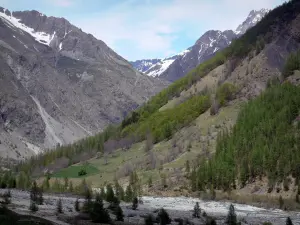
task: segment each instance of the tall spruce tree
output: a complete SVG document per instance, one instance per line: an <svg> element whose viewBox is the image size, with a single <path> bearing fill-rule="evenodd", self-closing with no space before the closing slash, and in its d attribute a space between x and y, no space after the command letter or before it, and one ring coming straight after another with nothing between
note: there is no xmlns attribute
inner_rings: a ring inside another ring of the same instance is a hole
<svg viewBox="0 0 300 225"><path fill-rule="evenodd" d="M229 210L225 223L228 225L237 225L237 217L235 211L235 209L232 203L229 208Z"/></svg>

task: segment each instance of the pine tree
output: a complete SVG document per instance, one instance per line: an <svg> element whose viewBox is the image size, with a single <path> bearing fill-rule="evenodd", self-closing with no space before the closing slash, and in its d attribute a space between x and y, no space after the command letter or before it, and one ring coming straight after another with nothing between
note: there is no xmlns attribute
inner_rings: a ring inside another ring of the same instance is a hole
<svg viewBox="0 0 300 225"><path fill-rule="evenodd" d="M90 212L90 214L91 218L94 223L110 223L111 220L109 214L106 209L104 209L103 205L103 201L100 196L101 195L97 195L96 198L96 199Z"/></svg>
<svg viewBox="0 0 300 225"><path fill-rule="evenodd" d="M30 202L30 206L29 207L30 211L34 212L33 213L37 211L38 211L38 207L36 203L35 202L31 200Z"/></svg>
<svg viewBox="0 0 300 225"><path fill-rule="evenodd" d="M185 166L185 170L188 175L190 172L190 165L189 160L187 160Z"/></svg>
<svg viewBox="0 0 300 225"><path fill-rule="evenodd" d="M70 181L69 184L69 191L71 194L74 190L74 189L72 181Z"/></svg>
<svg viewBox="0 0 300 225"><path fill-rule="evenodd" d="M138 208L138 199L139 198L135 197L133 199L132 205L132 209L135 210Z"/></svg>
<svg viewBox="0 0 300 225"><path fill-rule="evenodd" d="M279 197L279 208L282 209L284 205L284 201L281 195Z"/></svg>
<svg viewBox="0 0 300 225"><path fill-rule="evenodd" d="M152 177L151 175L148 179L148 186L149 188L152 187Z"/></svg>
<svg viewBox="0 0 300 225"><path fill-rule="evenodd" d="M196 202L195 207L194 205L194 210L193 217L200 218L201 212L201 210L199 206L199 202Z"/></svg>
<svg viewBox="0 0 300 225"><path fill-rule="evenodd" d="M77 198L74 204L75 211L78 212L80 211L79 201L78 198Z"/></svg>
<svg viewBox="0 0 300 225"><path fill-rule="evenodd" d="M60 197L57 202L57 213L62 214L63 212L62 201Z"/></svg>
<svg viewBox="0 0 300 225"><path fill-rule="evenodd" d="M146 216L144 220L145 225L153 225L154 223L153 224L154 219L152 215L153 214L150 214Z"/></svg>
<svg viewBox="0 0 300 225"><path fill-rule="evenodd" d="M225 224L226 223L228 225L237 225L237 218L234 207L231 203L229 210L226 220Z"/></svg>
<svg viewBox="0 0 300 225"><path fill-rule="evenodd" d="M286 221L286 225L293 225L293 223L291 219L289 218L291 217L287 217Z"/></svg>
<svg viewBox="0 0 300 225"><path fill-rule="evenodd" d="M114 197L115 197L113 189L111 185L109 183L106 187L106 201L108 202L112 202L114 201Z"/></svg>
<svg viewBox="0 0 300 225"><path fill-rule="evenodd" d="M133 197L133 193L132 190L131 185L128 185L126 189L125 198L126 201L128 202L132 201Z"/></svg>
<svg viewBox="0 0 300 225"><path fill-rule="evenodd" d="M122 208L119 206L118 205L115 212L116 214L116 221L124 221L124 217Z"/></svg>
<svg viewBox="0 0 300 225"><path fill-rule="evenodd" d="M100 195L102 199L106 199L106 194L104 188L105 187L101 187Z"/></svg>
<svg viewBox="0 0 300 225"><path fill-rule="evenodd" d="M37 185L36 181L33 181L32 186L30 192L30 200L36 203L38 202L39 189Z"/></svg>
<svg viewBox="0 0 300 225"><path fill-rule="evenodd" d="M158 214L159 224L162 225L170 224L171 222L171 220L168 213L162 208L161 208Z"/></svg>

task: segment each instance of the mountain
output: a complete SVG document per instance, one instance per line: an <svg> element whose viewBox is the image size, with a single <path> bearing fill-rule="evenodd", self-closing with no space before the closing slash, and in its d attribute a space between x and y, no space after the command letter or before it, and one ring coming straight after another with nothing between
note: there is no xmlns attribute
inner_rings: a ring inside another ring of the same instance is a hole
<svg viewBox="0 0 300 225"><path fill-rule="evenodd" d="M147 76L157 77L165 71L176 59L185 54L190 50L188 49L176 55L163 59L151 59L139 60L130 62L133 66L135 68L142 73L149 75Z"/></svg>
<svg viewBox="0 0 300 225"><path fill-rule="evenodd" d="M69 143L102 130L107 124L120 122L126 113L147 101L150 97L165 87L166 83L159 80L144 76L134 69L131 64L112 50L102 41L84 32L63 18L48 17L36 11L24 11L12 12L0 7L0 84L1 88L0 99L0 156L19 158L37 153L46 148Z"/></svg>
<svg viewBox="0 0 300 225"><path fill-rule="evenodd" d="M252 10L249 14L245 21L241 24L239 25L235 31L236 34L239 35L243 34L250 28L256 25L270 10L266 9L262 9L257 11L256 10Z"/></svg>
<svg viewBox="0 0 300 225"><path fill-rule="evenodd" d="M125 185L130 182L137 187L142 186L144 195L167 196L203 196L207 199L230 199L236 202L265 204L265 205L293 210L299 207L300 153L299 149L300 123L299 115L300 101L300 88L295 86L300 84L300 0L291 0L269 12L262 20L222 51L198 66L187 74L170 85L141 107L126 117L116 129L108 128L103 132L71 145L58 147L54 152L48 152L18 166L16 171L24 171L28 174L42 175L44 169L54 172L54 176L58 174L73 174L90 167L94 169L83 178L97 188L118 179ZM88 150L101 149L95 158L95 151L86 156ZM62 184L65 180L59 179Z"/></svg>
<svg viewBox="0 0 300 225"><path fill-rule="evenodd" d="M230 45L233 39L237 38L243 34L250 28L252 27L264 17L270 10L262 9L257 11L253 10L251 11L245 21L234 31L230 30L222 31L214 30L210 30L206 32L196 41L194 45L189 48L181 53L172 57L171 60L168 58L160 60L158 59L154 60L139 60L131 63L137 70L150 76L159 77L168 81L173 82L183 76L198 65L215 55L219 51Z"/></svg>

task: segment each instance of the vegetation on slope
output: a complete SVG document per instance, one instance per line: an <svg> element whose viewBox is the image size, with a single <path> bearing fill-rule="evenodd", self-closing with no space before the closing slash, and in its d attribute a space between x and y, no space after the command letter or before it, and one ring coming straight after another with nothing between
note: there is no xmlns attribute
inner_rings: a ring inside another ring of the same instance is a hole
<svg viewBox="0 0 300 225"><path fill-rule="evenodd" d="M180 128L186 125L192 121L197 117L204 112L210 107L210 103L209 96L204 96L200 95L198 96L194 96L174 108L162 111L157 111L151 115L148 119L143 120L126 127L123 131L123 135L133 133L138 136L142 139L144 138L147 132L151 132L154 139L154 142L158 142L170 137Z"/></svg>
<svg viewBox="0 0 300 225"><path fill-rule="evenodd" d="M160 141L171 136L173 132L191 121L207 109L209 106L208 96L196 96L165 112L158 112L159 107L160 108L175 96L179 95L181 91L188 88L212 70L229 59L230 64L229 73L233 71L239 60L251 52L261 50L265 44L271 41L276 34L275 30L280 30L293 20L300 11L299 1L293 0L273 10L259 23L239 39L233 42L232 45L223 51L216 54L216 56L200 65L183 78L177 81L155 96L148 102L125 119L120 126L110 126L103 132L91 137L86 138L75 143L65 146L59 146L53 151L49 151L44 154L33 157L29 160L18 165L16 171L24 171L27 176L32 175L35 170L42 172L44 167L50 165L59 159L67 159L65 167L95 156L97 152L103 153L109 153L118 148L129 148L133 143L143 140L150 131L155 141Z"/></svg>
<svg viewBox="0 0 300 225"><path fill-rule="evenodd" d="M289 76L293 75L294 71L296 70L300 70L300 51L298 51L298 52L290 54L285 65L282 75L285 77L289 77Z"/></svg>
<svg viewBox="0 0 300 225"><path fill-rule="evenodd" d="M192 179L192 185L194 190L199 189L210 188L212 184L214 188L226 190L237 187L236 178L243 187L247 182L263 176L268 176L271 186L278 181L282 181L291 175L299 181L300 175L300 153L299 149L300 125L298 118L300 103L300 88L287 83L286 84L273 86L260 96L250 102L241 110L236 124L231 132L224 131L218 138L215 156L207 162L202 162L198 170L193 172Z"/></svg>

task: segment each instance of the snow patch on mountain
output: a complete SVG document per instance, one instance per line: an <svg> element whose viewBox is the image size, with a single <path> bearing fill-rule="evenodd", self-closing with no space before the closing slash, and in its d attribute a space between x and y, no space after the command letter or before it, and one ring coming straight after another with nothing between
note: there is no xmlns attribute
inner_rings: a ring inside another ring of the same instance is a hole
<svg viewBox="0 0 300 225"><path fill-rule="evenodd" d="M163 60L160 64L160 68L158 70L154 70L146 74L153 77L156 77L163 73L175 60L176 59L165 59L167 60ZM149 69L150 70L152 67ZM155 64L154 66L156 66Z"/></svg>
<svg viewBox="0 0 300 225"><path fill-rule="evenodd" d="M55 31L52 35L44 32L36 32L34 29L27 26L22 23L21 24L21 20L16 18L11 15L6 15L5 12L6 11L5 9L3 14L3 12L0 12L0 16L4 21L7 25L14 29L15 28L21 29L23 31L29 34L33 37L34 37L36 41L40 42L42 44L47 45L49 46L51 42L54 38L56 34Z"/></svg>

